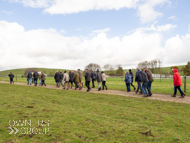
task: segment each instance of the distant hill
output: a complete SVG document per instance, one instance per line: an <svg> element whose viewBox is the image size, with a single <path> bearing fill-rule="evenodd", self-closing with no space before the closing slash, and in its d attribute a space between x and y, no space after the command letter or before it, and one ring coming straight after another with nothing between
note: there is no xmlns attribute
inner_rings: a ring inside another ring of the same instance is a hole
<svg viewBox="0 0 190 143"><path fill-rule="evenodd" d="M15 75L21 75L19 76L24 75L24 73L27 68L22 68L20 69L14 69L2 71L0 71L0 76L6 76L11 72ZM67 71L67 72L70 70L60 69L55 69L41 68L37 68L36 67L37 71L42 71L48 75L50 75L50 73L55 73L57 71L61 71L62 72Z"/></svg>

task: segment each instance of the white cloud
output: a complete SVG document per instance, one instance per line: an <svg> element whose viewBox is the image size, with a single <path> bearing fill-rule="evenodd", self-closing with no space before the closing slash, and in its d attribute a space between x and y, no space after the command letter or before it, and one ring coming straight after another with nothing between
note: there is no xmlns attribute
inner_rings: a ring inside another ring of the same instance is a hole
<svg viewBox="0 0 190 143"><path fill-rule="evenodd" d="M176 28L177 26L178 25L168 24L156 26L154 24L150 26L151 27L140 28L137 30L144 31L150 31L159 32L163 32L170 31L172 29Z"/></svg>
<svg viewBox="0 0 190 143"><path fill-rule="evenodd" d="M142 23L146 23L151 22L155 20L163 15L164 14L158 11L155 11L155 7L162 5L166 3L170 3L170 0L116 0L67 0L9 0L10 2L14 2L21 3L25 6L36 8L44 8L44 13L48 13L52 15L57 14L70 14L75 13L84 12L92 10L118 10L124 8L128 8L128 9L132 8L138 10L138 16L139 16Z"/></svg>
<svg viewBox="0 0 190 143"><path fill-rule="evenodd" d="M176 16L171 16L167 19L172 20L177 20Z"/></svg>
<svg viewBox="0 0 190 143"><path fill-rule="evenodd" d="M11 11L7 11L3 10L0 12L3 13L6 15L12 15L13 13Z"/></svg>
<svg viewBox="0 0 190 143"><path fill-rule="evenodd" d="M94 33L105 33L110 31L110 28L106 28L106 29L97 30L91 31Z"/></svg>
<svg viewBox="0 0 190 143"><path fill-rule="evenodd" d="M102 33L98 33L90 38L80 37L69 37L63 36L60 32L53 28L49 29L39 29L27 31L24 28L24 27L16 23L11 23L4 21L0 21L0 69L22 68L27 67L35 67L58 68L75 69L79 68L83 69L86 65L92 62L97 63L104 67L105 64L109 64L116 65L121 64L125 68L135 68L140 61L147 60L151 60L156 58L160 58L166 63L185 63L189 60L188 47L190 44L190 35L171 37L162 47L162 33L154 31L152 33L137 29L132 34L121 37L115 37L109 38L103 29Z"/></svg>

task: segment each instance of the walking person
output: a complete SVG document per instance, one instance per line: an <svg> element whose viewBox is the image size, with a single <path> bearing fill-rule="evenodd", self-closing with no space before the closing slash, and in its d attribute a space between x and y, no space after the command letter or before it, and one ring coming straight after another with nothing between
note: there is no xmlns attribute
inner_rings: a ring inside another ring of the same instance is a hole
<svg viewBox="0 0 190 143"><path fill-rule="evenodd" d="M144 71L140 71L140 73L142 76L142 91L144 95L143 97L148 97L147 86L148 86L148 82L149 82L147 74L145 73L145 69Z"/></svg>
<svg viewBox="0 0 190 143"><path fill-rule="evenodd" d="M69 75L65 70L64 75L64 88L62 89L65 89L65 84L67 84L67 91L69 88Z"/></svg>
<svg viewBox="0 0 190 143"><path fill-rule="evenodd" d="M91 75L89 71L87 70L89 69L86 69L85 78L85 84L87 88L87 92L89 92L91 90L90 85L90 81Z"/></svg>
<svg viewBox="0 0 190 143"><path fill-rule="evenodd" d="M182 82L180 74L178 73L178 69L173 69L174 75L173 73L174 87L175 85L174 90L174 95L173 93L172 97L176 97L177 92L177 88L180 92L181 96L180 98L184 98L185 94L184 93L181 89L180 87L182 84Z"/></svg>
<svg viewBox="0 0 190 143"><path fill-rule="evenodd" d="M132 91L130 89L131 80L131 76L128 71L126 71L125 78L124 82L126 83L127 91L128 92Z"/></svg>
<svg viewBox="0 0 190 143"><path fill-rule="evenodd" d="M133 84L133 76L134 78L133 73L131 69L129 69L129 73L131 76L131 84L130 84L134 89L135 90L136 90L135 86Z"/></svg>
<svg viewBox="0 0 190 143"><path fill-rule="evenodd" d="M144 68L146 74L147 74L149 82L148 83L147 88L148 92L148 96L152 96L151 88L152 84L152 83L154 80L152 74L152 72L151 71L147 69L147 67Z"/></svg>
<svg viewBox="0 0 190 143"><path fill-rule="evenodd" d="M63 74L64 73L60 72L60 83L63 87L64 86L63 79Z"/></svg>
<svg viewBox="0 0 190 143"><path fill-rule="evenodd" d="M96 75L94 71L91 71L91 75L92 83L92 88L96 88L95 87L94 81L96 80Z"/></svg>
<svg viewBox="0 0 190 143"><path fill-rule="evenodd" d="M37 85L38 76L39 76L37 71L35 69L35 72L33 74L34 82L34 86L38 86Z"/></svg>
<svg viewBox="0 0 190 143"><path fill-rule="evenodd" d="M108 89L106 85L106 74L103 72L101 72L102 76L102 89L103 91L105 86L106 90Z"/></svg>
<svg viewBox="0 0 190 143"><path fill-rule="evenodd" d="M83 86L82 79L82 71L79 69L78 68L78 73L80 77L79 84L79 85L81 88L81 90Z"/></svg>
<svg viewBox="0 0 190 143"><path fill-rule="evenodd" d="M14 73L13 75L11 71L9 75L8 75L10 79L10 84L14 83L13 79L14 77Z"/></svg>
<svg viewBox="0 0 190 143"><path fill-rule="evenodd" d="M142 91L142 85L141 87L142 79L142 74L141 76L140 71L138 67L137 70L135 78L135 83L136 81L138 86L137 87L136 94L139 92L139 94L140 94L144 93ZM140 93L139 91L140 90Z"/></svg>
<svg viewBox="0 0 190 143"><path fill-rule="evenodd" d="M73 82L74 72L72 71L73 72L69 71L69 81L71 84L71 88L72 90Z"/></svg>
<svg viewBox="0 0 190 143"><path fill-rule="evenodd" d="M98 85L98 91L102 90L101 89L101 84L100 84L102 81L102 76L100 72L99 73L99 69L98 68L96 74L96 78Z"/></svg>
<svg viewBox="0 0 190 143"><path fill-rule="evenodd" d="M73 82L75 83L75 91L78 87L79 89L80 91L81 89L80 85L79 87L80 76L78 72L79 71L75 71L73 78Z"/></svg>
<svg viewBox="0 0 190 143"><path fill-rule="evenodd" d="M46 81L45 75L42 71L41 73L41 82L42 80L41 86L45 85L46 87L45 79Z"/></svg>
<svg viewBox="0 0 190 143"><path fill-rule="evenodd" d="M41 78L42 72L39 72L38 74L38 78L40 82L40 84L38 85L42 85L42 79Z"/></svg>
<svg viewBox="0 0 190 143"><path fill-rule="evenodd" d="M27 85L29 85L29 82L31 86L32 84L32 74L30 70L27 75L27 81L28 81Z"/></svg>
<svg viewBox="0 0 190 143"><path fill-rule="evenodd" d="M60 75L58 71L57 71L54 76L54 78L56 83L56 87L60 87Z"/></svg>

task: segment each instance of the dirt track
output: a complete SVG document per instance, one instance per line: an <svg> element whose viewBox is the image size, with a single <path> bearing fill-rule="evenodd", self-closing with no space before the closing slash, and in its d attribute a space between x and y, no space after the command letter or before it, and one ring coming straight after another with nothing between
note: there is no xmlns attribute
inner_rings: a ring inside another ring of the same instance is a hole
<svg viewBox="0 0 190 143"><path fill-rule="evenodd" d="M185 96L185 98L179 98L179 96L175 97L176 98L169 96L171 95L158 94L154 94L150 97L147 98L149 99L165 101L170 101L174 102L190 104L190 97ZM133 92L127 93L126 91L112 90L104 90L98 91L96 87L89 92L96 93L106 94L117 95L131 97L144 98L146 98L141 96L143 95L135 94L135 92ZM62 87L58 88L54 85L47 85L46 87L44 86L41 88L47 88L63 90L63 88ZM16 82L13 84L17 85L30 86L25 83L22 83ZM10 82L2 81L0 81L0 83L10 84ZM86 88L84 88L80 91L86 92ZM75 90L73 89L68 89L71 90Z"/></svg>

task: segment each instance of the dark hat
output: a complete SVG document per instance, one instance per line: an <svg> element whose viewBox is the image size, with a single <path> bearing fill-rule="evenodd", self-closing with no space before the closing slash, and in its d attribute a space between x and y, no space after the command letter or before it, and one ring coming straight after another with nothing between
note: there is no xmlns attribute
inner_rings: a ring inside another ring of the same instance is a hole
<svg viewBox="0 0 190 143"><path fill-rule="evenodd" d="M66 73L66 71L63 72Z"/></svg>

